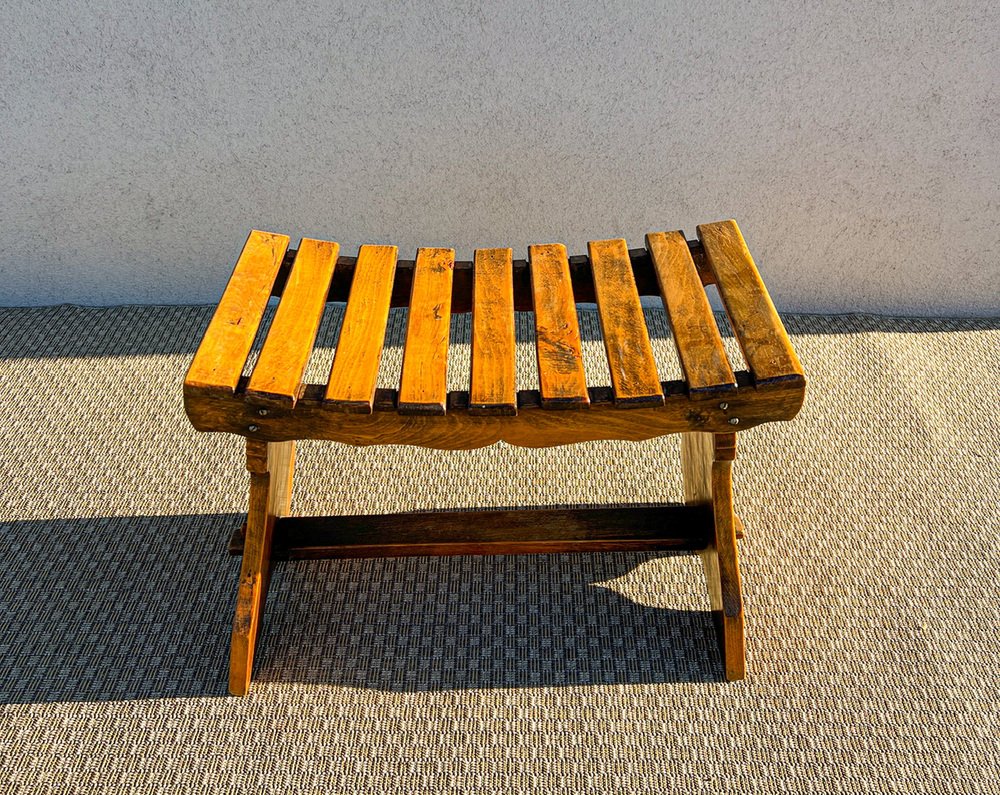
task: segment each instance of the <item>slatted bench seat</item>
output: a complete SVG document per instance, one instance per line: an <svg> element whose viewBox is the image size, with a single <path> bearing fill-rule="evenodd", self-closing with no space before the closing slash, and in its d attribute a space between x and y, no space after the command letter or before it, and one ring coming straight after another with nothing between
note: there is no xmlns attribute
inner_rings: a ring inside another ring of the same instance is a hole
<svg viewBox="0 0 1000 795"><path fill-rule="evenodd" d="M699 225L697 242L678 232L648 234L645 248L629 250L622 239L590 242L587 256L569 257L563 245L531 245L527 260L515 260L510 248L476 250L473 262L456 261L452 249L420 248L414 261L398 260L396 246L362 246L357 257L340 256L338 243L306 238L291 252L287 235L251 232L184 381L184 406L195 429L245 436L250 492L247 526L231 540L231 550L243 556L232 637L230 691L247 693L272 558L469 554L626 550L690 550L702 555L727 680L744 677L743 611L736 542L742 528L733 511L731 471L737 433L763 423L794 418L804 400L804 374L735 221ZM594 440L641 440L681 432L685 503L629 508L554 509L475 512L413 513L387 516L289 517L296 440L319 438L353 445L402 444L442 449L473 449L501 441L525 447L545 447ZM684 379L660 381L639 297L663 298ZM303 382L325 306L328 301L347 302L329 377L324 385ZM596 303L612 384L590 385L585 374L576 303ZM390 307L409 307L399 389L377 389L377 377ZM468 391L448 391L446 381L451 314L472 312L471 363ZM515 378L515 311L533 311L538 365L538 389L517 390ZM732 369L704 288L716 284L748 369ZM271 295L281 298L249 378L242 375Z"/></svg>

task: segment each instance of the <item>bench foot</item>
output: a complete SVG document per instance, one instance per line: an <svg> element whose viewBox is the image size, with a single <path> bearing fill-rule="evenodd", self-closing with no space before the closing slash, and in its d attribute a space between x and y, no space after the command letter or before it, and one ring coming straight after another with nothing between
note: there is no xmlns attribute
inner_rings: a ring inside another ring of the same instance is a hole
<svg viewBox="0 0 1000 795"><path fill-rule="evenodd" d="M745 650L742 596L736 540L739 523L733 509L731 466L735 456L735 434L685 433L682 438L682 464L686 504L692 505L711 504L714 517L714 537L701 554L726 677L731 681L745 678Z"/></svg>
<svg viewBox="0 0 1000 795"><path fill-rule="evenodd" d="M246 695L250 684L255 644L260 624L270 576L271 544L275 519L288 515L290 508L295 447L294 441L275 443L247 440L247 468L250 473L250 489L247 527L232 635L229 680L229 691L234 695Z"/></svg>

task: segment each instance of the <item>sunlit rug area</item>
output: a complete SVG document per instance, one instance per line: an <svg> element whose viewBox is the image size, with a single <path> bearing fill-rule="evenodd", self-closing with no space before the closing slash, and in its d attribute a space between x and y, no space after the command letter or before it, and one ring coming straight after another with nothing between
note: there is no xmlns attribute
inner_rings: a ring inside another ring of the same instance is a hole
<svg viewBox="0 0 1000 795"><path fill-rule="evenodd" d="M169 792L1000 793L1000 507L1000 323L994 321L785 316L810 384L800 417L741 433L734 475L737 509L747 528L740 546L746 612L748 679L724 683L699 558L631 553L276 563L249 697L227 696L228 641L240 564L225 547L245 508L247 479L240 439L194 432L183 413L180 382L212 310L205 307L0 309L0 779L10 793ZM532 451L500 445L473 452L447 453L404 447L349 448L331 443L300 443L293 510L300 513L359 513L494 506L613 504L677 500L681 493L677 437L639 443L613 442ZM663 312L650 307L647 318L663 380L680 376ZM406 312L393 310L380 380L389 387L398 379ZM334 350L339 308L329 308L309 373L321 380ZM602 348L595 315L581 312L588 376L600 381ZM534 376L531 329L519 321L518 378L526 389ZM468 353L468 318L454 319L455 374Z"/></svg>

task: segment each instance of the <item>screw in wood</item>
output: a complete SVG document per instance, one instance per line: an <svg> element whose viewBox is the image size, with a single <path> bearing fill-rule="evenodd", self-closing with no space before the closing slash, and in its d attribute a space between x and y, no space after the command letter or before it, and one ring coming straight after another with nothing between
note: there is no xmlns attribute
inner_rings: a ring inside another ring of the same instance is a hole
<svg viewBox="0 0 1000 795"><path fill-rule="evenodd" d="M264 408L262 408L258 410L258 414L261 416L267 416L268 412L268 410Z"/></svg>
<svg viewBox="0 0 1000 795"><path fill-rule="evenodd" d="M724 411L728 409L729 405L728 403L724 402L723 402L719 404L719 408Z"/></svg>
<svg viewBox="0 0 1000 795"><path fill-rule="evenodd" d="M258 426L253 424L249 425L248 429L250 432L254 432L258 430Z"/></svg>
<svg viewBox="0 0 1000 795"><path fill-rule="evenodd" d="M733 425L737 425L739 423L739 419L735 417L729 419L729 424Z"/></svg>

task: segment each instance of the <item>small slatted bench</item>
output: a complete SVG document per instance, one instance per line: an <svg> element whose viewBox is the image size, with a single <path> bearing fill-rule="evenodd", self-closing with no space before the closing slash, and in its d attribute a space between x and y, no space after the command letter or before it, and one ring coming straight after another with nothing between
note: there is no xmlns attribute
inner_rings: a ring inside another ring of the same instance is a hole
<svg viewBox="0 0 1000 795"><path fill-rule="evenodd" d="M646 248L630 250L622 238L589 242L587 256L569 257L563 245L530 245L527 260L514 260L511 248L477 249L473 262L456 262L453 249L420 248L414 261L398 261L395 246L364 245L356 257L339 256L338 243L305 238L294 252L286 235L251 231L184 381L184 407L195 429L244 436L250 488L247 523L230 541L230 550L243 556L231 645L229 689L238 696L247 693L272 559L630 550L679 550L701 553L727 680L745 676L743 610L737 548L742 526L733 509L731 469L738 433L766 422L792 419L804 403L804 373L735 221L699 225L697 242L676 231L646 235ZM378 516L290 517L295 440L328 440L354 445L411 445L442 449L473 449L501 441L525 447L546 447L595 440L643 440L680 432L684 503L603 508L509 510L465 512L427 512ZM666 310L684 379L659 380L640 296L660 296ZM326 384L303 383L326 303L347 302L329 377ZM576 304L596 304L612 384L587 385ZM377 376L391 307L409 308L399 389L377 389ZM446 382L451 314L472 312L469 390L448 392ZM533 312L539 388L517 391L515 380L515 311ZM733 371L704 287L715 284L748 368ZM249 377L243 374L271 296L281 297Z"/></svg>

